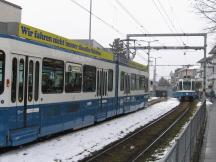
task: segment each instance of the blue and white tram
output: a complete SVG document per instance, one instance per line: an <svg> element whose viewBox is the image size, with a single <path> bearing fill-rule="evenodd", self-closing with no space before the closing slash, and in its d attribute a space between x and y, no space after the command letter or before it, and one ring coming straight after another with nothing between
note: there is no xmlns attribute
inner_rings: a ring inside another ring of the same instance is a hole
<svg viewBox="0 0 216 162"><path fill-rule="evenodd" d="M148 74L142 65L129 61L122 61L118 58L114 59L113 53L105 53L106 57L102 57L96 49L90 48L96 55L79 50L74 49L70 50L53 45L53 42L49 44L45 41L50 41L52 36L57 37L56 35L52 35L36 28L31 28L41 34L37 38L31 39L29 34L22 28L22 24L19 24L19 31L23 32L21 36L19 35L0 34L0 147L17 146L33 141L41 137L70 129L76 129L91 125L93 124L118 115L135 111L144 107L147 103L148 98L147 87ZM80 45L86 51L87 47Z"/></svg>
<svg viewBox="0 0 216 162"><path fill-rule="evenodd" d="M190 78L185 78L183 79L179 79L177 86L177 89L175 93L175 97L182 101L187 100L192 100L196 98L197 97L197 93L195 89L195 80Z"/></svg>

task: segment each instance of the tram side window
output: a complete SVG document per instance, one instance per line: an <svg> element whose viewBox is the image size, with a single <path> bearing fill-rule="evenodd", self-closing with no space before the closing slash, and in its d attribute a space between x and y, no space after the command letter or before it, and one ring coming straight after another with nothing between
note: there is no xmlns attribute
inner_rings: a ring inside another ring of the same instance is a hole
<svg viewBox="0 0 216 162"><path fill-rule="evenodd" d="M101 91L100 80L100 71L97 71L97 96L101 95Z"/></svg>
<svg viewBox="0 0 216 162"><path fill-rule="evenodd" d="M13 104L16 100L16 94L17 90L16 92L17 77L17 59L15 58L13 58L12 63L12 81L11 85L12 83L11 90L11 100Z"/></svg>
<svg viewBox="0 0 216 162"><path fill-rule="evenodd" d="M139 77L140 79L139 75L136 75L136 90L139 90L140 86L139 88Z"/></svg>
<svg viewBox="0 0 216 162"><path fill-rule="evenodd" d="M81 92L82 80L82 74L81 67L80 65L76 65L68 63L66 66L65 79L65 92L69 93L72 92Z"/></svg>
<svg viewBox="0 0 216 162"><path fill-rule="evenodd" d="M96 67L87 65L84 65L83 68L83 92L95 92L96 88Z"/></svg>
<svg viewBox="0 0 216 162"><path fill-rule="evenodd" d="M192 90L195 90L195 81L192 81Z"/></svg>
<svg viewBox="0 0 216 162"><path fill-rule="evenodd" d="M103 95L104 93L104 85L103 87L104 83L104 76L102 71L100 71L100 93L101 91L100 95Z"/></svg>
<svg viewBox="0 0 216 162"><path fill-rule="evenodd" d="M149 80L148 78L144 78L144 88L145 92L148 92Z"/></svg>
<svg viewBox="0 0 216 162"><path fill-rule="evenodd" d="M136 75L135 74L131 74L131 89L132 91L136 90Z"/></svg>
<svg viewBox="0 0 216 162"><path fill-rule="evenodd" d="M37 61L35 65L35 84L34 97L35 101L38 101L39 95L39 74L40 70L39 72L40 68L40 65L38 61Z"/></svg>
<svg viewBox="0 0 216 162"><path fill-rule="evenodd" d="M33 95L33 67L34 69L33 65L33 61L32 60L29 62L29 66L28 79L28 101L32 101Z"/></svg>
<svg viewBox="0 0 216 162"><path fill-rule="evenodd" d="M107 92L107 80L108 76L107 78L107 72L104 72L104 83L105 81L104 86L104 94L102 95L106 96Z"/></svg>
<svg viewBox="0 0 216 162"><path fill-rule="evenodd" d="M62 61L48 58L44 58L43 60L42 73L42 92L46 94L53 93L62 93L63 91L64 73L64 62Z"/></svg>
<svg viewBox="0 0 216 162"><path fill-rule="evenodd" d="M130 93L131 87L130 83L131 83L130 75L128 73L126 76L126 93Z"/></svg>
<svg viewBox="0 0 216 162"><path fill-rule="evenodd" d="M112 91L113 89L113 70L111 69L109 69L108 74L108 91Z"/></svg>
<svg viewBox="0 0 216 162"><path fill-rule="evenodd" d="M180 81L178 87L179 85L179 90L182 90L183 86L182 88L182 81Z"/></svg>
<svg viewBox="0 0 216 162"><path fill-rule="evenodd" d="M5 55L1 50L0 52L0 94L2 94L4 90L4 73L5 69L4 71L5 67Z"/></svg>
<svg viewBox="0 0 216 162"><path fill-rule="evenodd" d="M23 101L24 87L24 61L25 60L21 59L19 65L19 87L18 98L19 102L22 102Z"/></svg>
<svg viewBox="0 0 216 162"><path fill-rule="evenodd" d="M145 78L144 76L140 76L139 81L139 87L140 85L139 89L141 90L144 90L144 86Z"/></svg>
<svg viewBox="0 0 216 162"><path fill-rule="evenodd" d="M125 80L124 82L125 78L125 72L122 71L121 73L121 77L120 88L121 91L124 91L125 87Z"/></svg>

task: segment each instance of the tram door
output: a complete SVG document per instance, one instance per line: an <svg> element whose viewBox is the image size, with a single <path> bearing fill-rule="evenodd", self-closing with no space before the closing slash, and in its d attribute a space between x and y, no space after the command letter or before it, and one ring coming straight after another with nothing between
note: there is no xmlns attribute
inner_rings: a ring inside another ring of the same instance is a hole
<svg viewBox="0 0 216 162"><path fill-rule="evenodd" d="M130 81L131 83L130 78L130 74L126 73L125 72L124 79L124 86L125 84L124 91L125 96L124 101L124 111L125 113L130 112L130 106L131 102L130 93Z"/></svg>
<svg viewBox="0 0 216 162"><path fill-rule="evenodd" d="M40 122L39 107L38 108L39 102L39 93L40 77L39 73L40 73L41 60L40 58L30 57L22 55L13 55L12 60L12 68L11 89L11 99L12 103L15 103L17 111L17 128L30 127L34 126L38 126Z"/></svg>
<svg viewBox="0 0 216 162"><path fill-rule="evenodd" d="M99 107L97 112L96 113L96 121L101 121L106 119L106 117L107 113L106 113L108 108L107 106L108 102L106 98L107 98L108 94L107 95L108 87L108 70L102 69L97 69L97 90L96 95L99 100Z"/></svg>

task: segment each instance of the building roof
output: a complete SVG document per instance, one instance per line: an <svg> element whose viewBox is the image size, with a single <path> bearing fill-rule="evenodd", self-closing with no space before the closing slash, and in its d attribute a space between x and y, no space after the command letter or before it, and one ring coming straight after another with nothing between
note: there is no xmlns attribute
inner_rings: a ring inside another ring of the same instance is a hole
<svg viewBox="0 0 216 162"><path fill-rule="evenodd" d="M4 3L19 9L23 9L21 7L17 5L10 2L4 0L0 0L0 2Z"/></svg>
<svg viewBox="0 0 216 162"><path fill-rule="evenodd" d="M210 57L206 57L206 61L208 62L212 60L213 58L213 56L208 56ZM205 59L203 57L202 59L197 62L200 63L204 63L205 61Z"/></svg>
<svg viewBox="0 0 216 162"><path fill-rule="evenodd" d="M211 50L209 53L210 54L216 54L216 44Z"/></svg>

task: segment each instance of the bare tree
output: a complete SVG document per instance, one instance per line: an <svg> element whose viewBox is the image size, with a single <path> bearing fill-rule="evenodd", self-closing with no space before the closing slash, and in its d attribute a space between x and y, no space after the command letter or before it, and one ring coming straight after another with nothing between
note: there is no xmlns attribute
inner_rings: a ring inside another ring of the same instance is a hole
<svg viewBox="0 0 216 162"><path fill-rule="evenodd" d="M216 0L194 0L194 6L198 12L200 14L204 16L208 21L208 27L205 29L208 30L210 32L216 32Z"/></svg>

